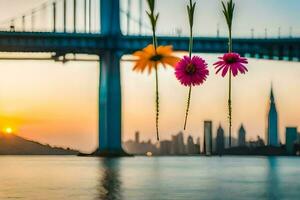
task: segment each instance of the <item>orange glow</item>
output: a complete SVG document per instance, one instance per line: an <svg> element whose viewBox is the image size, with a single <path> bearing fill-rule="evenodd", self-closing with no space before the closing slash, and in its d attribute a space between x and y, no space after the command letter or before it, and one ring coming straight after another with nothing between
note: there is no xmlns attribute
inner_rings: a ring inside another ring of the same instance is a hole
<svg viewBox="0 0 300 200"><path fill-rule="evenodd" d="M13 133L13 129L10 127L5 127L4 129L4 133L7 134L12 134Z"/></svg>

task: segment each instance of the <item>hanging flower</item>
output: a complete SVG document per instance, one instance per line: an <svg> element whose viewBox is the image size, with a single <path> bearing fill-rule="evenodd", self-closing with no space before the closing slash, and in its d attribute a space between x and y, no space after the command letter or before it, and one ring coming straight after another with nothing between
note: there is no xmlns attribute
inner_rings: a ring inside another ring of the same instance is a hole
<svg viewBox="0 0 300 200"><path fill-rule="evenodd" d="M188 5L186 6L188 15L190 31L189 44L189 56L184 56L177 64L175 68L175 75L182 85L190 87L189 88L185 115L184 126L184 131L186 128L190 105L192 89L192 86L195 86L203 84L209 74L208 67L207 69L207 64L204 59L203 59L198 56L192 56L193 46L193 32L194 18L194 14L196 6L196 2L194 2L190 0Z"/></svg>
<svg viewBox="0 0 300 200"><path fill-rule="evenodd" d="M152 69L154 69L156 65L161 64L165 67L168 65L175 67L176 63L180 60L178 57L172 55L173 51L173 50L172 46L158 46L156 50L156 52L154 46L155 45L150 44L142 50L140 51L136 51L133 55L140 58L137 61L133 69L135 71L145 72L143 71L148 68L148 72L151 73Z"/></svg>
<svg viewBox="0 0 300 200"><path fill-rule="evenodd" d="M157 139L159 142L159 92L158 65L161 64L166 68L166 65L170 65L174 67L175 65L180 59L172 55L173 50L171 46L158 46L157 40L156 33L157 22L159 17L159 13L156 13L155 10L156 0L147 0L149 10L146 12L148 16L151 23L152 31L152 39L153 43L142 50L134 53L133 55L140 58L136 62L135 66L134 66L133 70L143 72L147 67L150 74L153 68L155 72L155 90L156 94L155 103L155 107L156 113L155 117L156 131Z"/></svg>
<svg viewBox="0 0 300 200"><path fill-rule="evenodd" d="M160 63L165 69L167 65L168 65L172 67L175 67L176 63L180 60L178 57L172 55L173 51L173 50L172 46L160 46L156 47L156 45L150 44L142 50L134 52L133 55L134 56L138 57L135 64L133 68L133 71L141 72L142 73L148 68L149 75L152 71L153 68L155 72L156 97L156 127L157 139L159 142L159 97L158 76L158 67ZM153 40L156 41L156 39Z"/></svg>
<svg viewBox="0 0 300 200"><path fill-rule="evenodd" d="M194 56L191 58L187 56L184 56L177 64L175 68L175 73L176 77L180 82L182 85L187 86L194 86L203 84L209 74L207 63L201 58L197 56Z"/></svg>
<svg viewBox="0 0 300 200"><path fill-rule="evenodd" d="M219 57L220 60L218 62L214 63L215 68L217 69L216 74L220 72L222 69L222 78L223 76L224 78L229 70L228 83L228 109L229 129L229 146L231 149L231 144L232 122L232 97L231 99L232 93L232 76L237 76L239 72L243 74L245 74L248 70L245 65L246 64L248 63L247 59L242 57L237 53L232 52L233 48L232 33L232 23L234 18L235 4L233 1L234 0L230 0L226 2L228 3L222 2L223 10L223 12L227 25L229 33L228 38L228 53L224 54L223 57Z"/></svg>
<svg viewBox="0 0 300 200"><path fill-rule="evenodd" d="M248 70L244 64L248 64L248 62L246 58L242 57L237 53L227 53L222 56L224 57L219 57L220 61L214 63L215 69L217 69L216 74L220 72L222 69L222 77L226 76L227 72L231 70L232 74L234 77L238 75L238 72L245 74Z"/></svg>

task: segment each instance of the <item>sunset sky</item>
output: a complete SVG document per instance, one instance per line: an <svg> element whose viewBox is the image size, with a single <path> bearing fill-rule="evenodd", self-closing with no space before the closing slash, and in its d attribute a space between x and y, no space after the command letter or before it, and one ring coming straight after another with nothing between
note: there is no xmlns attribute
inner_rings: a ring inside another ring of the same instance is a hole
<svg viewBox="0 0 300 200"><path fill-rule="evenodd" d="M98 88L99 64L95 62L69 62L65 64L52 61L22 61L0 60L0 130L11 127L16 134L44 143L60 146L71 147L86 151L92 151L97 147L98 113ZM300 109L299 105L300 97L300 64L296 62L272 61L249 59L249 74L240 76L233 81L233 128L235 137L238 128L243 123L247 132L247 139L255 139L257 135L264 137L265 133L267 108L271 84L273 85L279 116L281 142L284 140L285 126L300 126ZM289 27L293 26L293 34L300 37L300 2L296 0L283 1L279 0L266 0L262 1L244 0L237 0L237 19L234 32L237 37L250 36L250 29L254 28L257 36L263 36L265 26L269 31L269 36L278 37L278 27L281 27L282 36L289 34ZM132 138L136 130L140 130L142 139L155 139L154 86L154 75L132 73L132 63L122 62L121 69L122 73L123 107L123 140ZM210 67L210 75L205 85L193 89L190 116L186 133L197 137L203 134L203 120L213 120L214 131L220 123L227 130L227 80L215 75L212 66L218 55L206 54L200 54L206 59ZM160 122L161 138L166 139L182 129L186 100L188 89L181 86L175 78L173 70L169 69L159 71L161 100L161 115ZM206 36L215 36L217 24L220 23L221 34L225 36L225 26L220 10L220 0L199 0L197 9L196 34ZM172 0L172 10L167 9L170 0L160 0L157 7L161 13L161 19L159 26L159 33L173 32L177 28L181 28L186 35L187 29L185 10L185 0ZM0 21L12 17L37 6L46 1L39 0L12 0L0 0Z"/></svg>

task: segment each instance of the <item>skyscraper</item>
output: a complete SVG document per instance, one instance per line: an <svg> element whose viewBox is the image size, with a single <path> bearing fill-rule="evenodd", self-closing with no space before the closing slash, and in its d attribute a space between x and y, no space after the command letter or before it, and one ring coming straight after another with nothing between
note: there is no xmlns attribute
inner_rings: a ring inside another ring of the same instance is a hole
<svg viewBox="0 0 300 200"><path fill-rule="evenodd" d="M242 124L239 130L238 135L238 146L242 147L240 146L246 146L246 132L244 128L243 124Z"/></svg>
<svg viewBox="0 0 300 200"><path fill-rule="evenodd" d="M195 154L195 145L193 139L193 137L192 136L188 136L187 141L187 153L190 154Z"/></svg>
<svg viewBox="0 0 300 200"><path fill-rule="evenodd" d="M196 141L197 141L195 145L195 148L196 154L200 154L201 152L201 147L200 142L201 144L199 136Z"/></svg>
<svg viewBox="0 0 300 200"><path fill-rule="evenodd" d="M294 154L294 146L297 141L297 128L295 127L287 127L286 130L286 152L289 154Z"/></svg>
<svg viewBox="0 0 300 200"><path fill-rule="evenodd" d="M216 153L218 154L222 154L224 150L225 146L224 137L224 130L221 126L220 124L219 127L217 131L216 144Z"/></svg>
<svg viewBox="0 0 300 200"><path fill-rule="evenodd" d="M173 135L172 138L172 153L176 155L185 154L185 148L183 134L182 132L178 133L177 135Z"/></svg>
<svg viewBox="0 0 300 200"><path fill-rule="evenodd" d="M271 88L270 99L269 109L268 116L268 124L267 131L266 142L268 146L275 146L273 147L279 146L278 131L278 116L275 101L273 92L273 88Z"/></svg>
<svg viewBox="0 0 300 200"><path fill-rule="evenodd" d="M168 140L163 140L165 141L160 141L160 146L159 151L160 149L160 155L170 155L172 152L172 142Z"/></svg>
<svg viewBox="0 0 300 200"><path fill-rule="evenodd" d="M135 141L136 143L140 143L140 134L137 130L135 133Z"/></svg>
<svg viewBox="0 0 300 200"><path fill-rule="evenodd" d="M204 154L207 155L211 155L212 153L212 121L204 121Z"/></svg>

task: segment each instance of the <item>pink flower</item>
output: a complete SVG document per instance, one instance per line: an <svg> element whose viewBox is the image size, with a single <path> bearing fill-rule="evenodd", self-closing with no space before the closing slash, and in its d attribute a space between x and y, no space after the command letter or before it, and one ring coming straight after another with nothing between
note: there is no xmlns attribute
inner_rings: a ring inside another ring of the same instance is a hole
<svg viewBox="0 0 300 200"><path fill-rule="evenodd" d="M202 84L206 79L209 74L208 68L207 67L207 63L201 58L197 56L193 56L192 58L185 56L176 64L175 69L175 73L176 77L180 82L182 85L187 86L193 86Z"/></svg>
<svg viewBox="0 0 300 200"><path fill-rule="evenodd" d="M215 63L214 64L216 70L217 68L216 74L220 72L222 69L222 76L224 77L227 73L229 69L230 69L234 77L235 76L239 73L237 72L239 72L243 74L248 71L248 70L244 64L247 64L248 62L246 58L242 57L237 53L227 53L222 56L224 57L219 57L221 60Z"/></svg>

